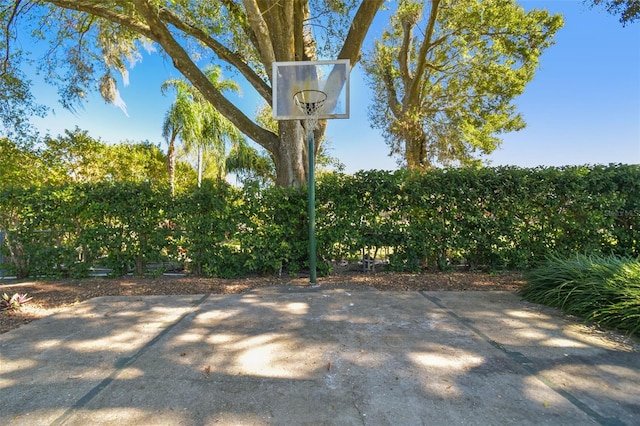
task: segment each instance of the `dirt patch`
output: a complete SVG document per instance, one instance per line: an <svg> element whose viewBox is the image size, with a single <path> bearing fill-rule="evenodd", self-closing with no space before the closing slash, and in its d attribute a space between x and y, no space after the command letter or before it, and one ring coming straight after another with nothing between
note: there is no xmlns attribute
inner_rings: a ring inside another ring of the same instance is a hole
<svg viewBox="0 0 640 426"><path fill-rule="evenodd" d="M240 293L259 287L287 284L302 286L309 284L308 277L295 278L271 276L228 279L189 277L162 276L154 278L96 278L77 280L39 281L10 281L0 282L0 294L28 293L34 299L16 312L0 311L0 333L6 332L19 326L49 315L62 308L99 296L214 294L229 294ZM498 290L515 291L525 284L521 275L512 273L492 275L483 273L461 272L411 274L385 272L373 273L355 272L351 271L318 278L317 283L328 288L346 288L356 291L360 288L372 287L382 291L461 291Z"/></svg>

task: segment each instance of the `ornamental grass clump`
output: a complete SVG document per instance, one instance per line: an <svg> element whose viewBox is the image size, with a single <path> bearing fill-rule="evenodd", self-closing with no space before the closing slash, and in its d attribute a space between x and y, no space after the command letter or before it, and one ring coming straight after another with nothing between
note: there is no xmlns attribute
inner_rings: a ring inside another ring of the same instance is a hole
<svg viewBox="0 0 640 426"><path fill-rule="evenodd" d="M527 273L527 283L518 293L526 300L559 308L565 312L604 326L615 328L634 334L640 334L640 260L636 259L611 256L591 256L579 255L568 259L552 256L542 265Z"/></svg>

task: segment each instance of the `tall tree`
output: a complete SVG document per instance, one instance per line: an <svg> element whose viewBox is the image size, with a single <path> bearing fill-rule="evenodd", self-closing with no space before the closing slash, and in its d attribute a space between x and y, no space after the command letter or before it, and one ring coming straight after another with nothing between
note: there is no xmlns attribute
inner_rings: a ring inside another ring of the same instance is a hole
<svg viewBox="0 0 640 426"><path fill-rule="evenodd" d="M174 103L170 109L165 115L162 128L162 135L166 142L168 147L167 154L167 169L169 174L170 190L172 196L175 196L175 181L176 159L176 143L182 129L182 124Z"/></svg>
<svg viewBox="0 0 640 426"><path fill-rule="evenodd" d="M229 154L226 159L226 169L231 173L235 173L239 181L244 184L254 182L261 186L267 186L274 183L276 178L275 176L274 163L270 157L244 142L232 147Z"/></svg>
<svg viewBox="0 0 640 426"><path fill-rule="evenodd" d="M176 99L167 112L165 116L162 128L162 135L168 145L167 163L168 167L171 194L175 196L176 143L180 138L185 145L190 146L195 138L200 129L200 125L196 103L192 96L192 88L186 81L175 79L164 82L162 86L163 94L171 88L176 90Z"/></svg>
<svg viewBox="0 0 640 426"><path fill-rule="evenodd" d="M117 144L109 144L99 139L95 139L89 135L87 131L77 127L73 130L65 130L64 134L56 137L46 136L42 142L43 148L36 153L38 159L49 178L48 181L63 182L97 182L102 181L167 182L167 174L164 165L165 156L159 148L147 141L141 142L124 141Z"/></svg>
<svg viewBox="0 0 640 426"><path fill-rule="evenodd" d="M162 88L163 93L172 88L176 90L176 100L167 113L163 125L163 136L169 145L168 152L168 161L172 194L174 193L175 149L175 141L180 138L187 153L196 151L197 159L198 187L201 185L205 155L215 169L215 177L219 180L223 180L225 173L226 143L229 142L234 145L243 142L244 138L237 128L228 120L224 117L192 86L187 81L179 79L171 79L163 83ZM204 71L215 88L224 93L230 91L238 93L239 87L234 81L221 79L221 70L217 67L209 67Z"/></svg>
<svg viewBox="0 0 640 426"><path fill-rule="evenodd" d="M225 117L246 135L269 152L275 160L278 185L297 186L305 183L306 165L303 128L299 121L280 121L276 132L262 127L230 101L204 74L202 64L216 62L234 69L267 103L271 104L271 68L274 61L295 61L315 59L318 51L331 58L349 59L353 66L359 58L362 43L374 17L384 0L323 0L315 2L304 0L230 0L210 1L180 0L6 0L1 3L5 46L15 46L16 28L21 28L21 34L29 34L29 29L52 45L41 64L47 68L45 75L59 83L62 103L69 107L97 86L105 99L114 102L118 97L115 75L118 71L126 76L127 62L139 60L139 50L151 43L169 57L179 72Z"/></svg>
<svg viewBox="0 0 640 426"><path fill-rule="evenodd" d="M25 146L17 143L5 137L0 137L0 190L10 186L25 187L59 183L65 180L60 177L51 173L43 162L39 151L29 146Z"/></svg>
<svg viewBox="0 0 640 426"><path fill-rule="evenodd" d="M148 141L135 142L133 141L122 141L117 144L107 144L104 151L103 164L104 180L117 181L162 183L166 185L168 176L165 166L166 161L166 157L160 147Z"/></svg>
<svg viewBox="0 0 640 426"><path fill-rule="evenodd" d="M204 113L202 127L202 151L209 154L207 157L211 166L207 169L215 171L215 179L221 181L226 177L227 142L232 146L237 146L245 142L245 139L237 127L222 115L209 103L204 99L202 99ZM232 92L236 94L240 92L240 86L234 81L222 78L221 69L218 67L211 67L206 70L207 76L214 86L223 93Z"/></svg>
<svg viewBox="0 0 640 426"><path fill-rule="evenodd" d="M88 131L76 127L72 130L65 130L63 135L53 137L48 135L44 137L43 142L44 147L41 155L48 167L50 173L64 176L66 182L95 182L104 180L106 173L105 161L107 144L99 139L95 139L89 135Z"/></svg>
<svg viewBox="0 0 640 426"><path fill-rule="evenodd" d="M428 168L438 164L477 164L476 154L494 151L500 143L499 134L524 128L525 122L517 112L512 101L524 91L525 86L533 77L543 50L552 44L553 36L562 25L562 17L538 10L527 12L513 0L434 0L426 2L414 0L401 0L387 30L366 60L365 65L376 98L369 110L373 125L381 130L393 154L399 155L409 168Z"/></svg>

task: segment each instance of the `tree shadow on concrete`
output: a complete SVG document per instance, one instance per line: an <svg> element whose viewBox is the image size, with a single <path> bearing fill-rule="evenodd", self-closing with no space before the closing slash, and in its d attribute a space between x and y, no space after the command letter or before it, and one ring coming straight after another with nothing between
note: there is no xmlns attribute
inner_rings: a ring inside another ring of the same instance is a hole
<svg viewBox="0 0 640 426"><path fill-rule="evenodd" d="M581 332L575 322L536 305L521 302L512 292L443 293L387 292L278 286L250 291L240 295L129 297L104 297L90 301L3 335L0 345L0 423L9 424L233 424L541 424L631 423L640 413L632 391L640 386L640 362L627 347L617 347Z"/></svg>

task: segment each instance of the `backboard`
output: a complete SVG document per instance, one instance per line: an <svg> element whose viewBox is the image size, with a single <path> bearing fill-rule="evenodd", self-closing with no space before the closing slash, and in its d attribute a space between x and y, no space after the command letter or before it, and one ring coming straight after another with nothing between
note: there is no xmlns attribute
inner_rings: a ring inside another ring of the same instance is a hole
<svg viewBox="0 0 640 426"><path fill-rule="evenodd" d="M307 119L311 115L317 115L317 119L340 119L349 118L349 86L350 60L311 61L274 62L272 67L273 101L272 107L274 120L282 120Z"/></svg>

